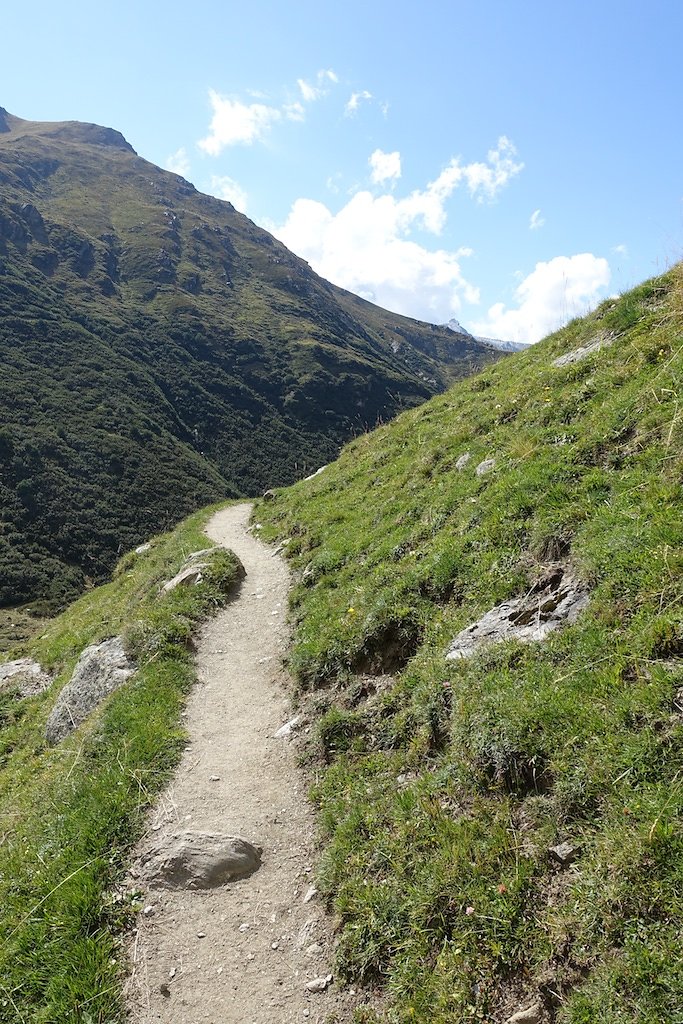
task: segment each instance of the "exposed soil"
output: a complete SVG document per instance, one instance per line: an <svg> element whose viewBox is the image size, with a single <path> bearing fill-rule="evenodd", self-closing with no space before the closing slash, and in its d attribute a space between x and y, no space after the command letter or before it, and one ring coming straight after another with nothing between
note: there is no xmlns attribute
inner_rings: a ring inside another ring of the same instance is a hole
<svg viewBox="0 0 683 1024"><path fill-rule="evenodd" d="M172 785L163 794L149 822L149 833L138 853L192 830L241 836L263 849L261 867L250 877L207 891L148 889L132 949L133 969L129 989L130 1019L135 1024L163 1021L169 1024L288 1024L292 1022L349 1022L358 998L352 990L339 991L333 981L322 993L308 992L306 983L333 973L333 927L312 890L315 866L314 817L306 798L306 781L297 765L293 742L273 735L292 716L288 679L282 670L282 656L289 638L286 617L289 578L285 562L246 530L251 507L245 503L217 512L206 529L211 539L235 551L248 572L238 597L205 627L200 637L197 658L199 681L188 702L185 721L191 739Z"/></svg>

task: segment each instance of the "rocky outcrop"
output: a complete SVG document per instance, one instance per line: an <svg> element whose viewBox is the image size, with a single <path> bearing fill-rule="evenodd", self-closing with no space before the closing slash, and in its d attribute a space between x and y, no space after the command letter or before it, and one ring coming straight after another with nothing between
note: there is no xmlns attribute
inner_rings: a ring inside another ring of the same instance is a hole
<svg viewBox="0 0 683 1024"><path fill-rule="evenodd" d="M104 699L127 681L136 672L136 665L129 660L125 652L121 637L114 637L96 645L89 646L82 652L71 679L62 690L48 719L45 732L47 742L52 745L57 744L77 728Z"/></svg>
<svg viewBox="0 0 683 1024"><path fill-rule="evenodd" d="M580 361L589 356L596 353L613 342L612 336L599 336L587 344L569 352L553 360L553 366L559 368Z"/></svg>
<svg viewBox="0 0 683 1024"><path fill-rule="evenodd" d="M262 850L242 837L196 832L186 832L171 841L162 843L152 848L143 859L142 876L152 886L174 889L206 890L216 888L232 881L249 876L260 867Z"/></svg>
<svg viewBox="0 0 683 1024"><path fill-rule="evenodd" d="M580 613L588 604L589 596L584 586L563 567L557 566L546 575L525 595L503 603L490 610L477 622L463 629L454 639L446 655L447 661L469 657L482 646L513 639L523 642L542 641L548 634L562 625L574 622Z"/></svg>
<svg viewBox="0 0 683 1024"><path fill-rule="evenodd" d="M28 658L24 658L0 664L0 695L9 690L15 690L19 699L37 695L43 692L49 687L51 680L50 676L44 672L40 664Z"/></svg>

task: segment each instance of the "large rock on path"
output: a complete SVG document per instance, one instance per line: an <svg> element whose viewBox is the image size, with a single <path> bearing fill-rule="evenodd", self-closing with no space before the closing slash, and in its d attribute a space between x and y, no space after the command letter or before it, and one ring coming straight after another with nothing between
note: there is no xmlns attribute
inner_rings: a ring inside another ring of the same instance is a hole
<svg viewBox="0 0 683 1024"><path fill-rule="evenodd" d="M96 645L92 645L84 649L75 668L71 679L62 690L48 719L45 733L47 742L52 745L57 744L79 726L102 701L130 678L136 670L136 665L129 660L125 652L121 637L114 637Z"/></svg>
<svg viewBox="0 0 683 1024"><path fill-rule="evenodd" d="M197 832L186 832L170 842L164 842L150 849L143 859L142 875L150 885L173 889L213 889L235 880L249 876L260 867L262 849L239 837Z"/></svg>

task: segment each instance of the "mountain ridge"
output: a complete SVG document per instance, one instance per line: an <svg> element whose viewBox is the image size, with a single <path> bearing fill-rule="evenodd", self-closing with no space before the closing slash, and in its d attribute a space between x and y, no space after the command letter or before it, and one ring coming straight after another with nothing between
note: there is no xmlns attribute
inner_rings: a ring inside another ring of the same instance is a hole
<svg viewBox="0 0 683 1024"><path fill-rule="evenodd" d="M489 361L491 353L470 338L385 311L317 277L308 265L226 202L200 193L186 180L139 157L118 131L77 122L29 122L4 112L0 144L0 352L7 371L0 387L0 455L3 459L4 526L0 539L0 604L39 598L54 602L111 569L118 554L206 502L232 494L253 493L292 480L334 456L343 440L421 401Z"/></svg>

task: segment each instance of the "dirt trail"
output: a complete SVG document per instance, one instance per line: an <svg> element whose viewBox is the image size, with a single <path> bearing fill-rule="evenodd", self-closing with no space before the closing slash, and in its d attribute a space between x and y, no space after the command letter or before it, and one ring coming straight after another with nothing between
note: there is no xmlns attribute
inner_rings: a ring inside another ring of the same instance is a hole
<svg viewBox="0 0 683 1024"><path fill-rule="evenodd" d="M281 660L289 636L286 622L288 571L282 559L246 531L251 506L242 503L215 514L206 530L211 538L236 552L248 572L238 598L203 628L197 655L199 679L187 705L186 724L191 739L172 785L164 792L151 819L147 844L173 839L187 829L240 835L263 848L263 866L249 878L207 892L149 890L136 935L129 998L131 1020L137 1024L162 1021L171 1024L286 1024L297 1021L325 1022L334 1012L338 1021L350 1021L353 993L339 993L334 985L319 994L306 991L306 982L333 972L330 926L315 895L311 899L314 821L292 743L273 735L291 714Z"/></svg>

